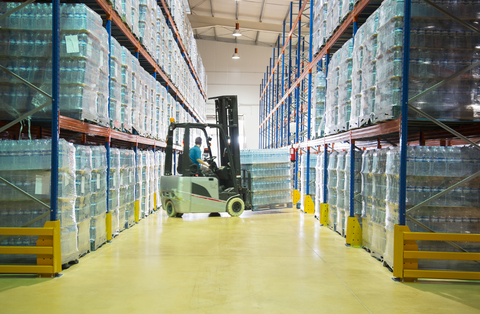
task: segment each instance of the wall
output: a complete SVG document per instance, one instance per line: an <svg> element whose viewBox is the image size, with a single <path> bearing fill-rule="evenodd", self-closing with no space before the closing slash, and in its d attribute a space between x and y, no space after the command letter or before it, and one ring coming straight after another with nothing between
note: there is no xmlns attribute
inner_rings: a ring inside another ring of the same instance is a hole
<svg viewBox="0 0 480 314"><path fill-rule="evenodd" d="M272 55L272 48L252 45L236 45L239 51L240 59L235 60L231 58L234 52L235 45L231 43L227 43L203 40L197 40L198 48L203 60L207 75L207 90L208 97L227 95L238 95L239 115L243 116L243 121L245 121L245 126L239 130L245 129L245 148L258 148L259 138L258 126L259 124L259 86L263 78L264 73ZM207 115L214 115L214 105L212 101L207 104Z"/></svg>

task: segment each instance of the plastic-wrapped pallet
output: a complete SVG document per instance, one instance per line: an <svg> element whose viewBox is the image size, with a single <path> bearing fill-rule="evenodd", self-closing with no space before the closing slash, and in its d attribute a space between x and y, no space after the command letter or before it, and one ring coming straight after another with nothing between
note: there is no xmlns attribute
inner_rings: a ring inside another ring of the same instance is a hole
<svg viewBox="0 0 480 314"><path fill-rule="evenodd" d="M107 193L107 163L106 148L103 146L92 146L92 173L91 188L92 192L91 201L91 215L90 232L91 250L94 251L106 242L106 225Z"/></svg>
<svg viewBox="0 0 480 314"><path fill-rule="evenodd" d="M121 59L122 78L121 81L121 116L122 130L128 132L132 132L132 73L132 64L133 56L128 49L122 46Z"/></svg>
<svg viewBox="0 0 480 314"><path fill-rule="evenodd" d="M376 87L375 104L373 122L388 120L399 116L400 111L402 94L401 90L403 70L403 64L402 60L403 54L403 24L404 0L387 0L379 7L378 34L378 45L376 53Z"/></svg>
<svg viewBox="0 0 480 314"><path fill-rule="evenodd" d="M473 60L478 60L478 48L480 44L480 35L475 33L454 21L450 19L445 20L445 16L434 8L420 1L412 1L411 38L409 85L409 98L414 96L424 90L470 65ZM479 116L478 107L480 103L478 95L478 87L480 83L480 69L477 67L425 96L415 100L411 104L438 119L447 120L477 120ZM463 20L477 21L480 7L477 1L444 1L434 0L433 2ZM410 113L410 117L416 118L423 117ZM396 41L398 36L393 37ZM395 33L399 33L398 28ZM426 86L425 82L430 82Z"/></svg>
<svg viewBox="0 0 480 314"><path fill-rule="evenodd" d="M130 14L131 20L131 29L133 33L134 34L138 37L136 38L140 38L139 23L138 24L139 18L139 1L135 0L131 0L130 2L129 0L131 7L131 16Z"/></svg>
<svg viewBox="0 0 480 314"><path fill-rule="evenodd" d="M339 77L338 84L338 117L337 126L334 128L340 131L345 131L349 129L349 125L351 109L352 76L352 69L353 61L352 57L353 49L353 38L345 43L342 47L340 51Z"/></svg>
<svg viewBox="0 0 480 314"><path fill-rule="evenodd" d="M110 156L109 189L109 205L108 207L111 214L112 226L111 230L107 230L107 232L111 232L112 236L117 235L120 231L119 205L120 195L120 157L121 154L119 149L113 148L110 151Z"/></svg>
<svg viewBox="0 0 480 314"><path fill-rule="evenodd" d="M348 14L353 10L354 2L354 0L339 0L342 2L340 16L340 21L343 21Z"/></svg>
<svg viewBox="0 0 480 314"><path fill-rule="evenodd" d="M386 165L386 150L374 150L372 158L372 198L371 221L371 237L370 250L372 255L378 258L382 258L386 248L386 232L385 228L386 222Z"/></svg>
<svg viewBox="0 0 480 314"><path fill-rule="evenodd" d="M345 202L345 183L346 179L345 168L345 164L347 163L346 156L346 152L342 151L337 154L336 172L337 177L336 186L335 190L337 195L336 201L337 219L336 224L337 222L337 231L344 237L346 233L346 217L348 216L345 211L346 211Z"/></svg>
<svg viewBox="0 0 480 314"><path fill-rule="evenodd" d="M76 119L93 121L103 125L108 125L107 99L108 93L108 36L102 25L102 18L84 4L61 4L60 63L60 109L63 115ZM52 66L51 51L51 18L52 4L31 4L19 11L0 21L0 57L4 60L2 65L49 94L52 88L51 73ZM0 75L0 93L4 105L0 110L0 114L7 119L13 119L49 101L47 97L29 88L19 81L12 80L10 75L2 71ZM36 118L51 118L51 105L34 114ZM16 7L19 3L11 3L1 2L0 7L0 15Z"/></svg>
<svg viewBox="0 0 480 314"><path fill-rule="evenodd" d="M250 171L252 178L252 200L253 210L257 210L292 207L291 190L291 180L289 155L288 150L284 149L266 150L257 149L255 150L242 150L241 153L242 170L246 170Z"/></svg>
<svg viewBox="0 0 480 314"><path fill-rule="evenodd" d="M329 68L327 78L326 102L325 113L325 134L328 135L338 132L338 109L339 73L339 66L340 60L341 50L339 50L333 55L329 64Z"/></svg>
<svg viewBox="0 0 480 314"><path fill-rule="evenodd" d="M316 178L315 183L315 213L316 217L320 217L320 204L323 203L324 199L324 179L325 181L324 174L324 157L323 152L322 154L317 156L317 161L315 167L315 173L316 171L315 178Z"/></svg>
<svg viewBox="0 0 480 314"><path fill-rule="evenodd" d="M135 152L131 150L124 150L123 148L120 152L120 188L119 211L119 226L120 232L134 224L135 179Z"/></svg>
<svg viewBox="0 0 480 314"><path fill-rule="evenodd" d="M328 224L329 228L330 227L335 231L337 231L337 219L338 215L337 210L337 158L338 152L332 152L328 157L328 167L327 165L328 173L327 182L329 211Z"/></svg>
<svg viewBox="0 0 480 314"><path fill-rule="evenodd" d="M139 134L143 134L143 124L140 123L141 106L140 99L141 92L140 83L140 79L142 67L141 67L138 58L132 58L132 65L131 69L132 77L132 102L131 100L132 108L132 126Z"/></svg>
<svg viewBox="0 0 480 314"><path fill-rule="evenodd" d="M369 123L372 119L373 114L375 110L376 98L375 99L376 87L376 53L378 38L377 34L378 16L378 9L370 16L362 27L364 27L363 34L363 39L364 43L363 46L362 79L360 111L358 126L363 126Z"/></svg>
<svg viewBox="0 0 480 314"><path fill-rule="evenodd" d="M122 82L122 47L115 38L111 38L111 47L110 80L110 114L111 126L117 130L121 130L122 126L121 86Z"/></svg>
<svg viewBox="0 0 480 314"><path fill-rule="evenodd" d="M371 248L372 238L372 232L373 228L372 223L373 192L373 175L372 171L373 157L373 150L367 150L362 156L362 169L361 167L362 185L361 191L362 199L362 245L367 248Z"/></svg>
<svg viewBox="0 0 480 314"><path fill-rule="evenodd" d="M6 140L0 142L0 176L45 203L50 205L51 167L51 140L26 140L14 141ZM77 247L77 227L75 213L76 185L75 164L75 147L61 138L59 142L59 161L57 216L61 224L61 263L65 264L78 259L79 255ZM49 209L45 208L1 181L0 186L0 200L1 206L0 227L21 227L35 219L42 218L30 226L33 227L43 227L45 222L49 220ZM11 236L3 240L2 245L11 246L36 246L37 237L31 236ZM35 255L25 256L26 260L31 259L36 262ZM8 256L3 256L1 260L9 258Z"/></svg>
<svg viewBox="0 0 480 314"><path fill-rule="evenodd" d="M459 187L426 205L410 212L409 209L474 173L480 170L480 156L476 148L464 147L434 147L419 146L407 148L407 189L406 202L408 214L413 218L407 220L407 224L412 232L424 232L427 231L412 221L413 219L436 232L449 233L480 233L479 223L480 217L478 213L479 201L479 186L480 180L477 178ZM400 152L399 148L387 150L386 172L387 176L386 189L386 248L383 256L385 261L388 265L393 266L393 236L394 225L398 223L399 177L399 166ZM444 242L418 241L420 251L443 251L458 252L457 249ZM437 266L446 269L454 267L458 270L471 270L479 267L467 261L438 261ZM480 247L477 243L461 243L462 248L470 252L478 251ZM419 269L427 269L433 265L419 260Z"/></svg>
<svg viewBox="0 0 480 314"><path fill-rule="evenodd" d="M157 150L154 155L154 197L154 209L156 210L161 206L160 195L160 181L162 162L162 152Z"/></svg>
<svg viewBox="0 0 480 314"><path fill-rule="evenodd" d="M326 91L326 86L327 82L325 74L323 71L318 71L315 77L315 123L313 124L315 128L315 137L318 138L324 136L324 131L323 126L324 128L325 109Z"/></svg>
<svg viewBox="0 0 480 314"><path fill-rule="evenodd" d="M77 245L80 257L90 251L91 248L90 243L90 224L91 202L91 185L92 153L90 146L82 146L78 145L75 146L76 168L76 189L75 212L78 232L77 239Z"/></svg>
<svg viewBox="0 0 480 314"><path fill-rule="evenodd" d="M353 56L352 73L352 80L351 103L351 108L349 126L350 129L354 129L359 127L360 125L359 119L362 106L362 92L363 88L362 84L363 80L363 63L366 58L364 58L364 42L363 38L365 27L360 27L355 35L354 40L354 44L352 58Z"/></svg>
<svg viewBox="0 0 480 314"><path fill-rule="evenodd" d="M307 155L303 153L302 157L301 170L301 188L300 192L301 196L301 208L305 210L305 196L309 195L315 204L316 198L316 189L315 185L316 179L316 173L315 169L317 162L318 154L310 154L310 168L308 169L309 173L309 181L307 182L307 175L306 177L307 169ZM307 184L309 185L309 193L308 195L306 191Z"/></svg>
<svg viewBox="0 0 480 314"><path fill-rule="evenodd" d="M145 184L143 179L145 174L144 163L145 162L144 157L145 152L137 150L136 157L136 181L135 198L135 202L138 202L139 212L139 218L143 218L145 210L145 202L143 198L145 197Z"/></svg>
<svg viewBox="0 0 480 314"><path fill-rule="evenodd" d="M363 152L356 150L354 156L355 160L354 191L354 215L361 215L362 209L361 203L356 196L361 194L362 180L361 172L362 166L362 160ZM347 151L345 163L345 186L344 190L345 206L346 216L349 217L350 203L350 173L351 152Z"/></svg>

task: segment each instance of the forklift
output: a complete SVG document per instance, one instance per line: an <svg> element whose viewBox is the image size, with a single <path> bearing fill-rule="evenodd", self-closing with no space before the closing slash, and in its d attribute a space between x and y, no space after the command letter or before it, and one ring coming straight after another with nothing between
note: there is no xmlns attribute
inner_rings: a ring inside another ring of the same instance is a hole
<svg viewBox="0 0 480 314"><path fill-rule="evenodd" d="M233 217L240 216L244 211L252 208L251 181L250 171L241 171L238 123L238 111L237 96L221 96L209 99L215 99L216 119L217 124L181 123L171 122L168 130L164 174L160 179L160 193L162 205L169 217L181 217L185 213L213 213L226 212ZM193 133L200 133L207 148L204 150L203 159L210 167L202 169L190 160L190 140ZM183 143L183 151L179 155L177 163L177 175L173 174L174 140L174 131L184 130ZM207 133L213 131L217 134L217 138L220 168L215 161L216 157L212 155L211 146L212 139Z"/></svg>

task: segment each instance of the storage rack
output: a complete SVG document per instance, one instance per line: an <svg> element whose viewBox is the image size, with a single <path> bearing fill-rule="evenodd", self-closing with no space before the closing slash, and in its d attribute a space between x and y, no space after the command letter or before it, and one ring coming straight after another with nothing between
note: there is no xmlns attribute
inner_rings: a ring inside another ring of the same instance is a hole
<svg viewBox="0 0 480 314"><path fill-rule="evenodd" d="M260 120L259 131L260 137L259 146L266 149L275 147L279 142L283 147L291 145L296 148L296 157L294 177L296 190L298 174L298 150L304 150L307 156L307 170L309 165L311 149L322 155L323 161L326 166L328 150L332 151L333 147L350 150L350 156L354 156L353 152L360 147L400 146L399 207L399 230L403 230L407 218L419 226L425 228L423 224L407 214L406 201L407 161L407 145L463 145L468 144L480 150L477 140L480 136L480 126L470 119L468 124L461 122L441 122L413 106L410 102L431 92L467 71L479 66L480 62L474 61L464 69L444 79L439 83L409 98L410 34L412 0L404 0L403 53L401 116L396 119L315 139L311 136L312 74L317 68L327 72L331 53L336 51L342 44L355 35L359 27L382 2L367 0L357 1L352 10L345 18L316 55L312 52L313 14L313 1L302 1L298 2L300 10L293 24L291 12L289 33L283 32L283 47L271 61L260 87ZM292 33L297 33L300 42L301 34L300 19L310 7L309 62L303 69L297 61L295 71L300 74L293 79L285 74L285 68L290 74L293 57L291 51L294 44ZM353 227L360 227L354 213L354 182L355 162L351 157L350 164L349 218L347 228L347 245L361 245L353 234ZM299 93L303 90L302 85L305 80L308 92L307 107L307 131L306 138L299 137L299 130L303 125L297 116L305 114L298 105L294 109L291 105L294 99L299 100ZM428 0L422 0L424 5L431 6L445 15L445 19L452 19L478 35L480 31ZM328 208L327 199L327 166L324 174L323 199L321 203L320 222L323 223L324 208ZM423 206L454 189L451 186L413 207ZM453 272L456 274L435 274L441 278L477 278L478 274L463 275ZM403 267L398 266L393 275L404 279ZM290 121L296 125L295 140L291 141ZM409 112L422 117L422 119L408 119ZM436 278L433 274L421 273L423 277ZM480 174L476 172L464 180L472 179ZM295 116L291 115L290 110L295 110ZM309 183L309 171L305 174ZM397 225L395 235L397 240Z"/></svg>
<svg viewBox="0 0 480 314"><path fill-rule="evenodd" d="M60 64L60 0L52 0L52 95L47 94L13 73L2 67L4 71L20 80L29 87L46 96L51 100L52 112L51 121L32 121L32 133L36 133L37 137L50 136L52 140L51 185L50 221L57 221L58 177L58 161L59 149L58 144L60 136L83 144L95 144L105 145L107 153L108 174L110 166L110 147L114 145L122 148L133 148L136 153L139 148L153 150L166 148L166 142L118 131L111 128L77 120L60 115L59 106ZM109 38L109 57L108 64L110 72L110 38L114 37L120 42L138 58L142 66L159 81L192 118L197 122L204 123L204 119L179 91L167 75L146 50L112 7L110 3L105 0L98 0L92 1L86 0L85 4L102 16ZM201 94L206 100L206 94L178 32L177 28L165 0L158 1L158 2L185 60ZM13 137L21 131L20 122L28 118L40 109L47 107L51 103L47 103L40 107L24 114L12 121L0 121L0 133L5 137ZM60 271L57 259L61 257L56 252L53 268L46 271L46 267L33 268L25 266L0 266L0 272L19 272L23 273L40 272L56 274ZM36 1L28 0L3 15L0 19L5 18ZM109 210L108 179L107 181L107 226ZM112 236L111 232L107 230L107 241L111 240ZM181 151L182 147L174 144L175 151ZM24 234L33 234L29 230ZM110 115L110 107L107 111ZM27 247L24 251L29 251Z"/></svg>

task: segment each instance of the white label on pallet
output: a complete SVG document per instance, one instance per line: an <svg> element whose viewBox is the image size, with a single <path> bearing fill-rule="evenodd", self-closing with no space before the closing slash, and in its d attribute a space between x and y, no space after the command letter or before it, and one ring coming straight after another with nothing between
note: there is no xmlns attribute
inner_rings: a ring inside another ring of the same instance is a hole
<svg viewBox="0 0 480 314"><path fill-rule="evenodd" d="M84 194L85 192L85 178L86 177L82 176L81 181L81 193Z"/></svg>
<svg viewBox="0 0 480 314"><path fill-rule="evenodd" d="M35 194L42 194L43 186L43 181L42 176L38 175L36 175L35 192Z"/></svg>
<svg viewBox="0 0 480 314"><path fill-rule="evenodd" d="M65 37L66 45L66 49L67 53L79 53L79 47L78 36L76 35L68 35L66 36Z"/></svg>
<svg viewBox="0 0 480 314"><path fill-rule="evenodd" d="M99 191L100 187L100 175L101 174L97 173L97 188Z"/></svg>

